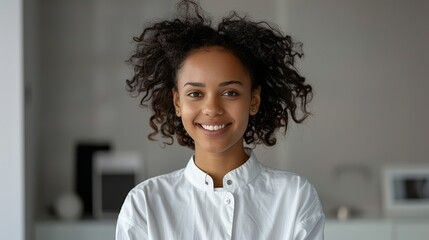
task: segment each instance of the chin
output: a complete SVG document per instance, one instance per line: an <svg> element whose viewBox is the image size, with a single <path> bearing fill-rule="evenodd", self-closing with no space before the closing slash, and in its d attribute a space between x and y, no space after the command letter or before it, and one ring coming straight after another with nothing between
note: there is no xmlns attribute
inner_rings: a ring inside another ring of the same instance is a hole
<svg viewBox="0 0 429 240"><path fill-rule="evenodd" d="M226 153L232 150L239 148L244 148L244 145L238 145L237 143L233 144L210 142L212 143L209 142L204 145L199 145L198 149L208 153L215 154L219 154Z"/></svg>

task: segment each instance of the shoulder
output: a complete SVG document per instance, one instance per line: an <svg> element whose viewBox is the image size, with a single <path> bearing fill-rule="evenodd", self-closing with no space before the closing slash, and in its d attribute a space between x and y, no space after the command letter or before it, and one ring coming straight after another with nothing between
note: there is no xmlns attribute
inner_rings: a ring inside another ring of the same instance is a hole
<svg viewBox="0 0 429 240"><path fill-rule="evenodd" d="M175 188L173 187L178 184L183 177L184 175L184 169L180 169L170 173L157 176L150 178L142 182L137 185L130 191L128 195L137 195L150 192L153 193L154 191L167 190L171 188Z"/></svg>
<svg viewBox="0 0 429 240"><path fill-rule="evenodd" d="M305 177L295 173L281 170L278 170L264 166L262 166L261 175L260 173L261 179L257 181L263 186L260 186L267 191L286 196L291 201L295 202L297 205L304 206L314 205L315 208L321 208L320 200L316 190L312 183Z"/></svg>
<svg viewBox="0 0 429 240"><path fill-rule="evenodd" d="M147 209L149 202L158 199L163 196L167 196L171 195L174 190L177 186L182 181L184 169L182 169L166 174L150 178L140 183L130 190L125 199L121 208L120 214L119 216L125 219L129 219L139 225L142 217L147 215Z"/></svg>
<svg viewBox="0 0 429 240"><path fill-rule="evenodd" d="M277 185L286 186L289 188L294 188L303 190L304 189L309 189L314 188L313 186L306 177L300 175L295 173L282 170L275 169L265 166L261 165L261 177L266 181L272 185Z"/></svg>
<svg viewBox="0 0 429 240"><path fill-rule="evenodd" d="M149 202L153 202L160 198L165 198L171 196L180 184L183 184L183 176L184 168L176 171L166 174L150 178L140 183L130 190L127 195L122 206L122 210L126 212L135 208L143 209L144 210Z"/></svg>

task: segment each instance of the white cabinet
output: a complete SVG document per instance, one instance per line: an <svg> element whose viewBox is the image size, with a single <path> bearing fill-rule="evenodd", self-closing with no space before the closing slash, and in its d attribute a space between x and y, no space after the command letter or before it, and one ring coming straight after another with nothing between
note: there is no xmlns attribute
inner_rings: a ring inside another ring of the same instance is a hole
<svg viewBox="0 0 429 240"><path fill-rule="evenodd" d="M325 226L325 239L328 240L429 240L429 219L360 219L344 221L340 221L328 219ZM91 221L70 222L64 222L52 221L36 223L35 236L35 240L114 240L115 236L115 220L105 221Z"/></svg>
<svg viewBox="0 0 429 240"><path fill-rule="evenodd" d="M35 234L35 240L115 240L115 220L107 221L103 221L87 220L89 221L67 222L54 221L42 222L36 223Z"/></svg>
<svg viewBox="0 0 429 240"><path fill-rule="evenodd" d="M424 220L420 219L415 219L411 220L401 220L395 221L394 226L394 230L395 240L428 240L429 238L429 220L425 219Z"/></svg>
<svg viewBox="0 0 429 240"><path fill-rule="evenodd" d="M331 220L327 220L325 224L325 239L328 240L389 240L393 240L392 231L392 225L389 221L371 220L353 220L343 221Z"/></svg>
<svg viewBox="0 0 429 240"><path fill-rule="evenodd" d="M429 240L429 219L413 218L408 218L406 219L371 219L373 220L365 219L344 221L330 220L326 220L325 231L325 239L328 240L363 240L361 239L370 240Z"/></svg>

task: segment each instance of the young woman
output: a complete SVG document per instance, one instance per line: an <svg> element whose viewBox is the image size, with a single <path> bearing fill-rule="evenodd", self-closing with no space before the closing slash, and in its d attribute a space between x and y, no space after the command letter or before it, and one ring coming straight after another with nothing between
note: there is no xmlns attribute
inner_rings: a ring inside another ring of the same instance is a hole
<svg viewBox="0 0 429 240"><path fill-rule="evenodd" d="M180 145L196 150L185 168L172 173L146 180L129 192L118 217L116 240L141 239L323 239L324 225L324 215L317 193L311 184L304 178L292 173L271 169L260 164L250 149L244 145L264 144L272 147L276 142L274 134L277 129L286 129L290 119L300 124L308 115L306 107L311 97L312 89L294 68L295 58L301 56L299 45L266 23L255 23L234 13L220 22L216 29L212 27L210 21L200 14L199 6L191 1L183 1L177 5L180 13L177 18L158 22L149 27L136 39L137 49L130 59L135 71L134 77L126 82L131 92L144 94L140 104L145 105L148 100L153 111L150 124L154 131L149 137L154 140L157 134L172 140L166 143L171 144L175 135Z"/></svg>

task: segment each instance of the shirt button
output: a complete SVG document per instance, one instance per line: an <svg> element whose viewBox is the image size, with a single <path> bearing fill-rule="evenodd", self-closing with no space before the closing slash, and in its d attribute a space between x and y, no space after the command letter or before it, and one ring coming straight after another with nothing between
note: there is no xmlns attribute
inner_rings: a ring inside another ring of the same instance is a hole
<svg viewBox="0 0 429 240"><path fill-rule="evenodd" d="M224 204L227 205L229 205L231 203L231 199L227 198L224 200Z"/></svg>
<svg viewBox="0 0 429 240"><path fill-rule="evenodd" d="M230 185L232 184L232 180L227 180L227 184Z"/></svg>

